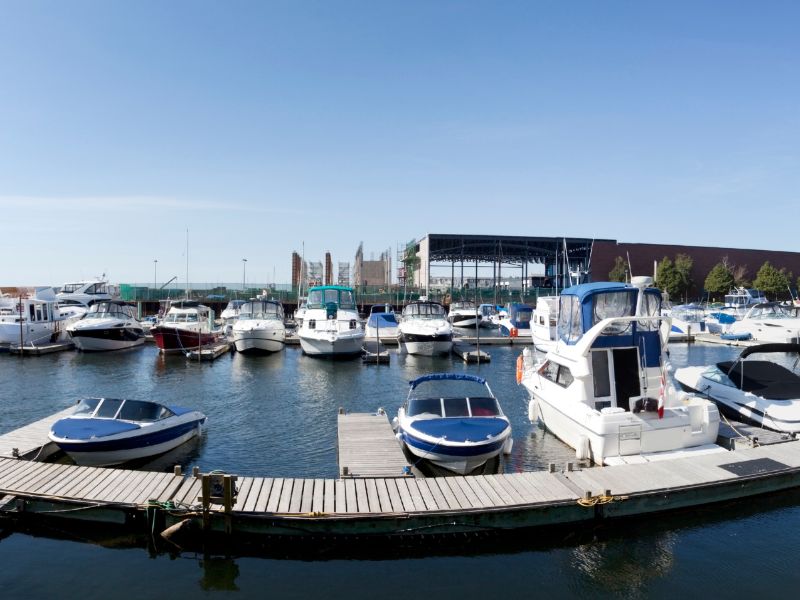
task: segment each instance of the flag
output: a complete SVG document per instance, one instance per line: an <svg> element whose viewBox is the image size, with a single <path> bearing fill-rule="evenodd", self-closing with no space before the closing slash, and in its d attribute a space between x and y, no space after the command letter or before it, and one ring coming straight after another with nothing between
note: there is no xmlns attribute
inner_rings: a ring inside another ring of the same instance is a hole
<svg viewBox="0 0 800 600"><path fill-rule="evenodd" d="M666 383L664 373L662 369L660 380L660 388L658 402L658 412L659 418L663 418L664 414L664 409L666 390Z"/></svg>

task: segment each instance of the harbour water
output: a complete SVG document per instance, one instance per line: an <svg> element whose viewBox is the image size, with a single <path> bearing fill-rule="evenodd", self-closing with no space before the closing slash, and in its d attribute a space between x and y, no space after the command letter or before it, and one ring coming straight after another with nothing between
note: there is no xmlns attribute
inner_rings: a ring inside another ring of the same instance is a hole
<svg viewBox="0 0 800 600"><path fill-rule="evenodd" d="M535 595L562 597L664 597L682 593L715 597L724 593L777 595L800 584L794 561L799 549L800 491L582 530L504 538L477 537L419 545L389 544L379 548L351 544L345 549L323 544L312 549L263 548L258 557L221 552L206 555L145 546L87 531L83 536L72 531L3 532L0 542L0 589L4 598L160 598L236 591L238 596L386 598L417 597L468 598L497 594L512 598ZM173 464L247 475L298 477L336 477L336 413L340 407L353 412L371 412L383 407L391 417L405 398L408 380L432 371L460 371L485 375L513 424L514 449L503 465L506 472L541 469L574 460L574 452L541 429L527 422L527 395L514 381L515 359L521 347L490 347L491 364L466 365L457 359L393 355L390 366L364 366L358 361L329 361L305 357L296 346L271 356L226 355L212 363L189 362L181 356L163 357L151 345L130 352L97 354L67 353L24 359L0 354L0 434L55 412L81 397L101 396L149 399L196 408L208 414L208 427L202 438L145 468L169 471ZM672 345L672 365L703 364L733 358L739 350L725 346Z"/></svg>

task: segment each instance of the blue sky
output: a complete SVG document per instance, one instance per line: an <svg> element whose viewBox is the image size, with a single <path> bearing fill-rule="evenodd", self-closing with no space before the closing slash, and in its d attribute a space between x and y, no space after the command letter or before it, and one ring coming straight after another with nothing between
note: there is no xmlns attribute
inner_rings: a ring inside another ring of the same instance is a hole
<svg viewBox="0 0 800 600"><path fill-rule="evenodd" d="M610 237L621 241L690 244L800 251L796 214L800 183L800 4L794 2L426 2L350 1L210 2L23 1L0 4L0 285L61 283L106 272L116 282L151 282L156 258L160 280L185 275L185 230L189 230L191 281L240 282L246 256L248 281L289 280L291 252L304 246L307 259L351 261L361 240L367 256L430 233Z"/></svg>

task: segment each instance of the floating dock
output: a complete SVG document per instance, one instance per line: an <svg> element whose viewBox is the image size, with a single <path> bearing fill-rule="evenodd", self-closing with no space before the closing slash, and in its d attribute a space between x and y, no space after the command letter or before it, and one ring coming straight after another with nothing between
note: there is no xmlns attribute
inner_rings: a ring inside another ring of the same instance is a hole
<svg viewBox="0 0 800 600"><path fill-rule="evenodd" d="M453 344L452 351L466 363L489 363L491 359L490 355L474 346L473 346L462 341L458 341Z"/></svg>
<svg viewBox="0 0 800 600"><path fill-rule="evenodd" d="M338 417L338 452L339 474L343 477L401 477L410 475L409 465L389 423L388 417L384 412L372 413L349 413L339 412Z"/></svg>
<svg viewBox="0 0 800 600"><path fill-rule="evenodd" d="M745 347L754 346L765 343L754 340L735 340L723 339L718 335L704 333L706 334L698 334L694 336L694 341L703 343L723 345Z"/></svg>
<svg viewBox="0 0 800 600"><path fill-rule="evenodd" d="M155 473L113 468L93 468L0 457L0 515L32 523L42 518L118 524L138 534L181 530L201 541L208 536L224 535L229 541L289 537L296 539L338 538L345 539L415 537L445 534L496 533L550 526L581 527L607 519L638 516L731 500L800 487L800 444L796 440L656 462L607 467L555 470L483 476L420 478L401 476L393 466L387 476L377 476L378 463L389 464L376 458L372 465L356 460L388 450L390 440L400 452L385 415L339 415L339 469L348 476L337 479L238 477L238 494L232 504L203 503L203 478L175 473Z"/></svg>
<svg viewBox="0 0 800 600"><path fill-rule="evenodd" d="M383 343L368 340L363 343L361 356L363 365L371 365L390 364L390 353Z"/></svg>
<svg viewBox="0 0 800 600"><path fill-rule="evenodd" d="M202 361L212 361L221 356L229 352L231 348L231 343L226 341L221 343L205 346L198 349L190 350L186 351L186 357L191 360Z"/></svg>
<svg viewBox="0 0 800 600"><path fill-rule="evenodd" d="M67 416L73 412L74 406L30 424L0 436L0 457L17 457L25 459L31 459L44 460L59 450L55 445L49 442L48 433L52 425L58 420Z"/></svg>
<svg viewBox="0 0 800 600"><path fill-rule="evenodd" d="M9 348L9 352L13 354L21 354L24 356L36 356L54 353L68 350L72 350L76 347L72 341L65 341L49 344L36 346L28 345L11 345Z"/></svg>

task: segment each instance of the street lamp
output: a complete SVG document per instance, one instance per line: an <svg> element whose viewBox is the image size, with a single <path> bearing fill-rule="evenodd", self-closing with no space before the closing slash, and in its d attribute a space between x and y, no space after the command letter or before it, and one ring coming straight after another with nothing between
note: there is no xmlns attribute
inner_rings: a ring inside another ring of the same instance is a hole
<svg viewBox="0 0 800 600"><path fill-rule="evenodd" d="M157 264L158 260L154 258L153 263L154 261L154 294L156 293L155 291L157 288Z"/></svg>
<svg viewBox="0 0 800 600"><path fill-rule="evenodd" d="M245 290L246 280L246 266L247 260L248 259L244 258L242 259L243 265L243 284L242 288L243 292Z"/></svg>

